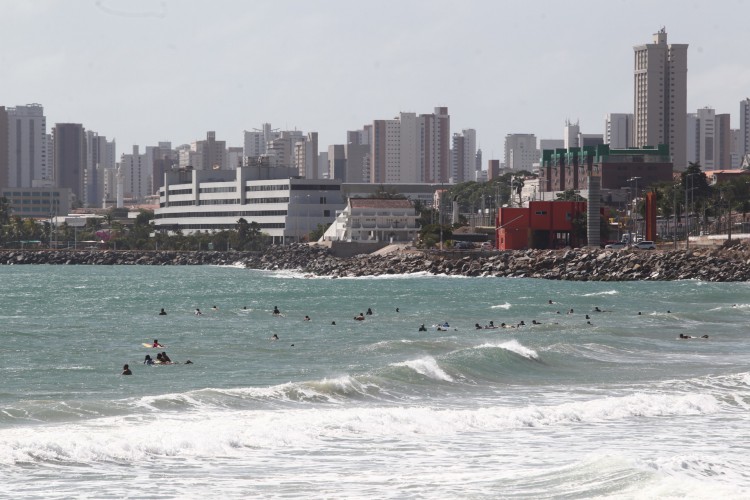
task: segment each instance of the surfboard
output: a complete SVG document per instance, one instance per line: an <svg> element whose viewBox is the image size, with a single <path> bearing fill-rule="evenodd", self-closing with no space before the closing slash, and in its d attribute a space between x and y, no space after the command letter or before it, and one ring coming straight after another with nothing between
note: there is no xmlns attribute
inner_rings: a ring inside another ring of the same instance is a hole
<svg viewBox="0 0 750 500"><path fill-rule="evenodd" d="M154 348L153 344L151 343L142 343L142 346L145 347L150 348ZM166 348L166 346L164 345L160 345L155 348Z"/></svg>

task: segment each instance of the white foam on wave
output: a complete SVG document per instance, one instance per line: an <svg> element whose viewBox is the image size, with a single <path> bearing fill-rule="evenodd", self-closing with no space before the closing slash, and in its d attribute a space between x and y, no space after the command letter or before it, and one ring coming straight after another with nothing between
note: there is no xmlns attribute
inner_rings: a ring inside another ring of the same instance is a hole
<svg viewBox="0 0 750 500"><path fill-rule="evenodd" d="M581 295L584 297L597 296L615 295L620 293L616 290L610 290L608 291L594 292Z"/></svg>
<svg viewBox="0 0 750 500"><path fill-rule="evenodd" d="M422 375L432 379L450 382L454 382L454 379L440 367L435 359L429 355L421 358L392 364L389 366L401 367L399 366L407 367Z"/></svg>
<svg viewBox="0 0 750 500"><path fill-rule="evenodd" d="M502 304L491 306L492 309L501 309L508 310L511 308L511 304L507 302L503 303L505 304Z"/></svg>
<svg viewBox="0 0 750 500"><path fill-rule="evenodd" d="M676 417L716 413L721 409L713 396L697 394L672 395L659 393L603 398L545 406L493 406L478 408L389 407L309 406L271 410L231 410L221 409L155 412L124 417L105 417L74 424L0 428L0 463L9 465L43 462L87 464L105 462L133 464L170 458L228 460L250 454L259 449L285 453L291 448L319 453L320 449L365 438L372 440L384 439L421 446L423 439L443 439L478 432L489 435L515 428L553 426L590 425L615 421L667 416Z"/></svg>
<svg viewBox="0 0 750 500"><path fill-rule="evenodd" d="M236 262L229 264L213 264L209 267L227 268L242 269L246 269L246 265L242 262L240 261L236 261Z"/></svg>
<svg viewBox="0 0 750 500"><path fill-rule="evenodd" d="M538 360L540 355L534 350L522 345L521 343L514 339L511 340L500 343L488 343L482 344L476 347L477 349L498 348L506 350L514 353L529 359Z"/></svg>

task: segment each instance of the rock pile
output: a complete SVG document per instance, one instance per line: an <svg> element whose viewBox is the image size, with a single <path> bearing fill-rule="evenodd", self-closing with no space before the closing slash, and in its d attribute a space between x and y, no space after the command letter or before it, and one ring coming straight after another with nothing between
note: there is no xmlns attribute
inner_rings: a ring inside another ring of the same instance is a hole
<svg viewBox="0 0 750 500"><path fill-rule="evenodd" d="M721 282L750 280L750 246L733 242L721 248L707 250L645 251L583 249L507 251L490 254L470 253L460 256L416 252L412 253L402 252L384 256L362 255L349 258L336 258L323 247L302 245L274 246L263 254L247 252L103 251L92 250L78 251L0 251L0 264L172 265L242 265L248 268L268 270L295 270L317 276L344 277L415 273L423 273L467 276L520 277L561 280L586 281L626 281L647 280L662 281L688 279Z"/></svg>

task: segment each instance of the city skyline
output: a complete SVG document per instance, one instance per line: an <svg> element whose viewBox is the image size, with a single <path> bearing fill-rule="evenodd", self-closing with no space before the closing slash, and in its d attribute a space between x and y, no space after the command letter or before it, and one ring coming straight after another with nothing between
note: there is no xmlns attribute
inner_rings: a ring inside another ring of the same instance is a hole
<svg viewBox="0 0 750 500"><path fill-rule="evenodd" d="M8 22L0 40L13 49L4 53L3 105L43 104L48 124L73 122L117 140L120 152L164 141L180 144L199 140L210 129L230 146L242 146L243 132L269 122L281 128L318 132L321 149L345 142L347 132L378 119L445 106L451 110L451 132L475 128L477 146L482 148L485 159L502 158L505 135L513 133L532 133L540 139L560 139L565 120L580 121L582 133L603 133L606 113L633 113L633 46L645 42L664 25L673 42L689 44L687 110L709 106L732 117L732 128L739 128L739 101L750 95L750 67L742 56L750 35L742 31L742 21L750 11L747 2L726 2L722 10L698 4L629 2L603 8L590 0L563 5L546 1L532 2L512 11L505 3L471 2L458 10L452 2L386 2L376 11L362 11L358 4L342 2L271 2L75 1L0 1Z"/></svg>

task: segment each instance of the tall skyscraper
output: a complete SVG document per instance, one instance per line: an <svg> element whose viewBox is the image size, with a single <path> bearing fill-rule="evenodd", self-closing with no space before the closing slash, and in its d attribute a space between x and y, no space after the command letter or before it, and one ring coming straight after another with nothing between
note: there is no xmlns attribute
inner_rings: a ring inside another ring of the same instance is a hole
<svg viewBox="0 0 750 500"><path fill-rule="evenodd" d="M375 183L417 183L448 182L451 173L450 140L450 118L447 107L435 107L433 114L400 113L398 117L390 120L374 120L370 134L369 181Z"/></svg>
<svg viewBox="0 0 750 500"><path fill-rule="evenodd" d="M476 131L473 129L465 129L460 133L453 134L452 155L452 171L451 178L453 183L458 183L476 180Z"/></svg>
<svg viewBox="0 0 750 500"><path fill-rule="evenodd" d="M740 142L741 154L744 155L750 154L750 98L747 98L740 102Z"/></svg>
<svg viewBox="0 0 750 500"><path fill-rule="evenodd" d="M9 134L8 127L9 123L7 110L4 106L0 106L0 188L9 187L8 182L9 154L9 146L8 142Z"/></svg>
<svg viewBox="0 0 750 500"><path fill-rule="evenodd" d="M625 149L633 146L633 129L634 115L629 113L608 113L605 118L605 126L604 143L609 144L611 149Z"/></svg>
<svg viewBox="0 0 750 500"><path fill-rule="evenodd" d="M53 181L53 173L48 165L46 135L46 119L43 108L40 104L31 104L7 109L8 123L8 164L7 177L8 187L32 187L32 181Z"/></svg>
<svg viewBox="0 0 750 500"><path fill-rule="evenodd" d="M55 178L57 187L69 188L80 203L84 198L84 180L86 165L86 139L84 127L80 124L72 123L57 123L53 130L54 152Z"/></svg>
<svg viewBox="0 0 750 500"><path fill-rule="evenodd" d="M634 46L634 145L638 147L668 144L675 168L682 169L687 167L686 154L687 79L687 44L667 44L667 32L663 28L654 35L653 44Z"/></svg>

